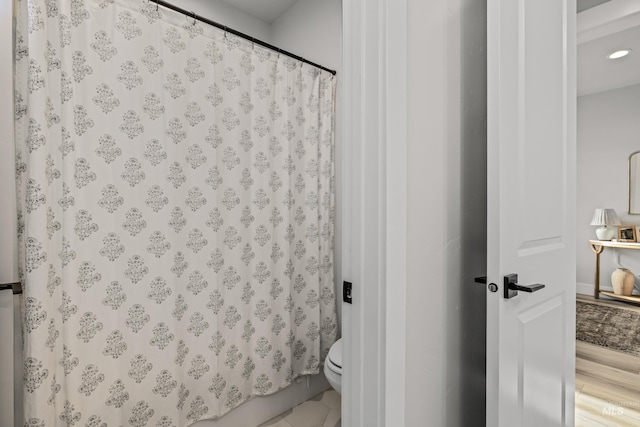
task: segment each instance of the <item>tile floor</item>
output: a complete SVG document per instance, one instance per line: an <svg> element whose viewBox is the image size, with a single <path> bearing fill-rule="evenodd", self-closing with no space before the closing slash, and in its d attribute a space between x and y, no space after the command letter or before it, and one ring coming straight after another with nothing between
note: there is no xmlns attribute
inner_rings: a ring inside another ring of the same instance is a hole
<svg viewBox="0 0 640 427"><path fill-rule="evenodd" d="M341 427L341 396L334 390L329 390L320 394L263 424L258 427Z"/></svg>

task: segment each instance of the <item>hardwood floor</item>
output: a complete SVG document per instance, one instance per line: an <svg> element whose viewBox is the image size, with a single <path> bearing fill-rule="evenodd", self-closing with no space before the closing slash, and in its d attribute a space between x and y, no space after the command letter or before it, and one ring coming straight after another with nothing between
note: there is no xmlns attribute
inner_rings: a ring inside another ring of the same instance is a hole
<svg viewBox="0 0 640 427"><path fill-rule="evenodd" d="M640 357L630 355L583 342L577 340L576 345L576 409L575 413L576 427L598 426L609 427L625 426L634 427L640 426ZM600 299L600 303L640 312L640 306L632 305L610 300ZM593 298L578 296L579 300L594 302Z"/></svg>

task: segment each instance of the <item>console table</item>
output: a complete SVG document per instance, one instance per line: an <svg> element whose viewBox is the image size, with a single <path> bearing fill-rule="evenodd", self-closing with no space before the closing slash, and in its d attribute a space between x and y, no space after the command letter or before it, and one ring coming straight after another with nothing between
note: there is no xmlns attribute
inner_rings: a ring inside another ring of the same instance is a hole
<svg viewBox="0 0 640 427"><path fill-rule="evenodd" d="M600 255L603 251L605 247L640 250L640 243L632 242L602 241L598 240L588 240L592 250L596 254L595 273L595 281L594 298L599 299L600 294L623 301L632 302L640 304L640 295L623 296L606 291L600 291Z"/></svg>

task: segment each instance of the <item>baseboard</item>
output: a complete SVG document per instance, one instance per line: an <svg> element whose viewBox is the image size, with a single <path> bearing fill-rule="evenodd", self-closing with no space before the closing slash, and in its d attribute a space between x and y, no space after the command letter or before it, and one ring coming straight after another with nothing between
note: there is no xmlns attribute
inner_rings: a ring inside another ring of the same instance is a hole
<svg viewBox="0 0 640 427"><path fill-rule="evenodd" d="M592 283L576 283L576 294L593 296L593 292L595 289L595 285ZM600 290L602 291L606 291L613 292L613 288L612 288L608 286L600 286Z"/></svg>
<svg viewBox="0 0 640 427"><path fill-rule="evenodd" d="M577 283L576 286L576 294L579 294L593 296L594 292L594 286L593 284L583 283Z"/></svg>
<svg viewBox="0 0 640 427"><path fill-rule="evenodd" d="M576 294L586 295L593 296L595 287L594 284L582 283L576 283ZM614 290L610 287L606 287L602 286L601 285L600 290L613 292L612 291Z"/></svg>

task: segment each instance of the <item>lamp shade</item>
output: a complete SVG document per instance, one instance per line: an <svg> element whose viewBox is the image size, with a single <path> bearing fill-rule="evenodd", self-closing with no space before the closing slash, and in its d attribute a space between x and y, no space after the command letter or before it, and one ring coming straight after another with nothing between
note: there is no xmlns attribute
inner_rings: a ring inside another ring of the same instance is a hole
<svg viewBox="0 0 640 427"><path fill-rule="evenodd" d="M597 226L606 226L610 225L615 226L620 225L620 222L616 213L615 209L607 208L596 208L590 225Z"/></svg>

